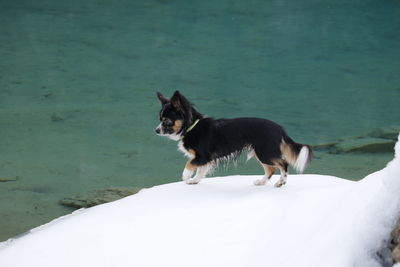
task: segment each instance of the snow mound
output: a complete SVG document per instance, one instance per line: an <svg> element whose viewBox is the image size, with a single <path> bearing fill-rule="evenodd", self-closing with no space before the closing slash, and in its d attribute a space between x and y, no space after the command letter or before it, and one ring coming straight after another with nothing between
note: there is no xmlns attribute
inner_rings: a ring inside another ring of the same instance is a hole
<svg viewBox="0 0 400 267"><path fill-rule="evenodd" d="M368 176L359 182L353 182L335 177L320 175L289 175L287 185L281 188L271 186L279 177L274 175L272 182L266 186L252 186L258 176L235 176L204 179L199 185L187 185L181 182L158 186L114 202L79 211L32 230L24 236L0 244L0 267L35 266L120 266L164 266L208 266L250 267L265 266L331 266L335 267L358 266L380 266L375 254L389 233L400 210L400 142L397 142L395 159L384 169Z"/></svg>

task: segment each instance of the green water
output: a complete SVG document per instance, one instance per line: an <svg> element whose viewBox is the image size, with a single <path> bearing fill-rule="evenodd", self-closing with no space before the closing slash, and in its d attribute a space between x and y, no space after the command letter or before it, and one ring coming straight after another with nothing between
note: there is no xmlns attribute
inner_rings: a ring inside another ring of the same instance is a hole
<svg viewBox="0 0 400 267"><path fill-rule="evenodd" d="M154 135L154 129L158 123L159 103L154 95L157 89L169 96L177 88L196 104L201 112L214 117L258 116L271 119L283 125L296 141L311 144L323 143L345 137L362 135L375 128L400 124L400 1L317 1L313 0L291 1L280 0L270 1L169 1L165 0L143 1L120 0L53 1L2 0L0 7L0 177L18 177L18 181L0 182L0 241L72 211L57 204L60 199L83 192L118 186L132 186L147 187L179 180L185 160L174 142ZM392 157L392 153L372 154L343 154L335 155L317 152L315 160L306 172L334 175L350 179L359 179L371 172L381 169ZM218 170L214 175L243 174L263 174L258 162L239 160L238 167Z"/></svg>

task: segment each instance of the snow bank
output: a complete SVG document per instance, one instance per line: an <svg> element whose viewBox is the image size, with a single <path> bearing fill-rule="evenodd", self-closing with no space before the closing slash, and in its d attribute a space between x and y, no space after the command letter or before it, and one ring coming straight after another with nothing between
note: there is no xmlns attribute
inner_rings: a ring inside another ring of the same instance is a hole
<svg viewBox="0 0 400 267"><path fill-rule="evenodd" d="M395 218L399 214L400 164L400 142L396 146L396 158L384 169L370 175L358 183L330 176L316 175L290 175L286 186L276 189L272 185L279 177L275 175L270 185L258 187L252 185L257 176L236 176L205 179L198 185L187 185L181 182L154 187L118 201L75 212L31 231L26 235L0 244L0 267L35 266L142 266L208 266L250 267L263 266L332 266L336 267L357 266L379 266L374 253L389 234Z"/></svg>

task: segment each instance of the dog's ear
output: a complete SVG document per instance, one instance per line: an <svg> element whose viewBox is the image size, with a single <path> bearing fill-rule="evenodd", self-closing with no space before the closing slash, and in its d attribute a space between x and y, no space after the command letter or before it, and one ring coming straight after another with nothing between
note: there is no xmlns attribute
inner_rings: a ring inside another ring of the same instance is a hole
<svg viewBox="0 0 400 267"><path fill-rule="evenodd" d="M183 97L180 93L179 91L175 91L172 97L171 98L171 103L174 108L179 111L182 111L183 107L182 98Z"/></svg>
<svg viewBox="0 0 400 267"><path fill-rule="evenodd" d="M159 92L157 92L157 96L160 101L162 105L164 105L170 102L170 100L165 97Z"/></svg>
<svg viewBox="0 0 400 267"><path fill-rule="evenodd" d="M174 108L179 111L185 112L186 110L190 108L191 104L190 103L179 91L175 91L172 97L171 98L171 103Z"/></svg>
<svg viewBox="0 0 400 267"><path fill-rule="evenodd" d="M187 122L191 123L192 121L192 105L179 91L175 91L175 92L171 98L171 103L174 108L178 111L182 112L186 118Z"/></svg>

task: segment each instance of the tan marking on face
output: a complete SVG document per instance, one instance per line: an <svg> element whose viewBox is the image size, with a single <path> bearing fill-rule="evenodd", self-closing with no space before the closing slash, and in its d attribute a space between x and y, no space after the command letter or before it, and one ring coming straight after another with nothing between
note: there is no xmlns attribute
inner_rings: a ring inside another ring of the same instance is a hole
<svg viewBox="0 0 400 267"><path fill-rule="evenodd" d="M178 132L182 129L183 121L181 120L177 120L174 122L174 126L173 124L172 128L174 132Z"/></svg>

